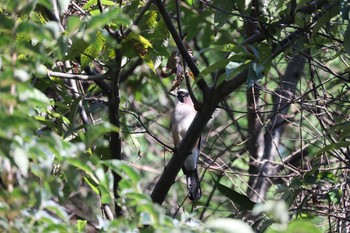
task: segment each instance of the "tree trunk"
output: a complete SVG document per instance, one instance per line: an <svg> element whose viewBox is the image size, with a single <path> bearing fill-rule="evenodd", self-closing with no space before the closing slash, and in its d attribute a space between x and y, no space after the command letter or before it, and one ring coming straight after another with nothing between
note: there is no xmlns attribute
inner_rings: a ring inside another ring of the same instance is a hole
<svg viewBox="0 0 350 233"><path fill-rule="evenodd" d="M269 118L269 122L264 135L263 140L258 140L253 144L249 142L250 146L254 146L258 147L248 150L258 151L263 149L263 153L262 156L256 156L258 159L250 165L250 171L254 171L258 170L258 173L252 173L257 174L260 176L251 176L249 180L249 185L248 194L253 201L261 202L261 201L265 200L267 192L272 183L270 177L277 175L278 171L278 166L274 165L274 161L280 160L281 163L279 148L280 138L284 131L286 121L285 116L289 109L292 100L293 100L297 84L301 77L305 61L302 55L296 54L292 56L284 75L281 78L280 86L276 91L276 96L273 97L274 105L273 110Z"/></svg>

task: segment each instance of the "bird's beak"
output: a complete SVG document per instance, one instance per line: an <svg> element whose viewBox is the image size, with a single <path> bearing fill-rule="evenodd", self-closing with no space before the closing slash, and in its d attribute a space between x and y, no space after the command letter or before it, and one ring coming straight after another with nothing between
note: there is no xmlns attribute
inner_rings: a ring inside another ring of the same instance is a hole
<svg viewBox="0 0 350 233"><path fill-rule="evenodd" d="M175 90L167 92L171 95L176 97L177 95L177 91Z"/></svg>

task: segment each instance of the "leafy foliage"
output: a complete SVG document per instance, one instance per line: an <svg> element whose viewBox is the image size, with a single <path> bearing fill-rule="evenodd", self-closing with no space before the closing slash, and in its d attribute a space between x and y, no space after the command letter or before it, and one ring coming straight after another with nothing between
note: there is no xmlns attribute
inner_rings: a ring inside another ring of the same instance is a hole
<svg viewBox="0 0 350 233"><path fill-rule="evenodd" d="M254 232L299 232L350 231L348 218L350 205L349 171L349 50L349 1L166 1L165 12L151 1L125 1L94 0L83 1L53 0L4 0L0 8L0 232L189 232ZM202 133L202 154L199 164L203 190L203 199L192 204L188 199L183 176L179 175L162 206L158 205L151 194L158 179L171 157L172 143L169 131L169 117L174 101L166 92L180 84L185 75L199 102L198 111L208 108L219 109ZM170 65L175 74L160 79L161 70ZM198 69L198 74L186 66L186 53ZM182 51L173 33L177 33L187 51ZM166 13L175 25L173 29L165 17ZM218 100L218 106L210 106ZM203 80L208 87L203 89Z"/></svg>

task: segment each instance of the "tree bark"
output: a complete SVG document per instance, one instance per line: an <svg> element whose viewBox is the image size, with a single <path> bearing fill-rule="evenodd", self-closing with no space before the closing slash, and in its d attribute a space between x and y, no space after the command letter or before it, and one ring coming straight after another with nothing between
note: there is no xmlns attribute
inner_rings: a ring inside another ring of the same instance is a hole
<svg viewBox="0 0 350 233"><path fill-rule="evenodd" d="M108 103L109 111L109 117L110 123L114 125L120 129L119 111L120 99L119 89L120 73L122 54L121 50L116 50L116 63L117 71L112 79L112 84L111 86L112 90L111 95L109 95ZM111 132L110 137L110 143L111 159L122 160L121 149L121 138L119 132ZM121 176L115 172L113 172L114 183L113 186L114 197L116 200L119 196L118 190L119 183L121 179ZM115 201L115 212L116 216L122 216L123 214L121 206Z"/></svg>
<svg viewBox="0 0 350 233"><path fill-rule="evenodd" d="M264 148L262 157L257 162L259 172L260 176L256 177L254 176L250 177L249 181L250 187L254 192L249 192L250 198L254 201L261 201L265 200L267 192L272 182L269 177L277 175L279 166L275 166L273 162L280 159L280 163L282 161L279 150L280 138L284 131L286 122L285 115L287 114L295 94L296 87L301 77L305 61L301 54L296 54L292 56L285 73L282 77L280 82L280 86L278 90L276 90L276 95L274 98L274 105L272 113L269 118L269 122L264 135L264 145L258 145Z"/></svg>

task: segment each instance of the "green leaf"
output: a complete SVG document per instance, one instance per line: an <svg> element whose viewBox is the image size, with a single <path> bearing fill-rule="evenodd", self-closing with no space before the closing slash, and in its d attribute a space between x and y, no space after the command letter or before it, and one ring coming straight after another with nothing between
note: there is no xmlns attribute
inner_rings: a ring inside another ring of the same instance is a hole
<svg viewBox="0 0 350 233"><path fill-rule="evenodd" d="M231 76L231 74L242 64L240 63L231 61L231 62L228 63L225 68L226 74L227 77Z"/></svg>
<svg viewBox="0 0 350 233"><path fill-rule="evenodd" d="M46 107L50 102L50 101L46 95L39 90L35 88L31 89L28 89L22 86L20 87L19 85L18 89L21 89L21 95L19 96L19 100L25 102L26 102L30 101L30 105L33 107L39 107L37 106Z"/></svg>
<svg viewBox="0 0 350 233"><path fill-rule="evenodd" d="M69 16L67 23L67 30L69 34L72 34L73 33L80 28L81 24L81 21L79 17L77 16L71 15L73 16Z"/></svg>
<svg viewBox="0 0 350 233"><path fill-rule="evenodd" d="M286 190L284 192L282 195L281 200L283 200L287 205L289 207L293 204L296 198L297 198L301 191L300 187L302 186L302 182L301 182L300 178L296 177L294 178L293 178L291 183L289 187L284 189Z"/></svg>
<svg viewBox="0 0 350 233"><path fill-rule="evenodd" d="M72 45L73 46L69 47L68 52L66 56L66 59L74 59L83 55L81 54L89 47L90 43L87 42L82 38L73 37L72 40ZM83 62L87 63L90 61L85 61Z"/></svg>
<svg viewBox="0 0 350 233"><path fill-rule="evenodd" d="M119 132L119 129L115 126L111 124L108 122L103 122L103 123L95 125L93 125L91 124L86 126L86 132L81 134L80 135L80 136L83 142L84 141L87 148L90 148L94 146L97 140L104 136L106 133L115 132Z"/></svg>
<svg viewBox="0 0 350 233"><path fill-rule="evenodd" d="M98 176L100 181L99 186L100 195L101 199L101 203L106 204L113 202L113 200L112 195L113 197L112 189L110 189L110 185L108 177L108 174L103 171L105 170L100 169L100 170L95 173L100 173Z"/></svg>
<svg viewBox="0 0 350 233"><path fill-rule="evenodd" d="M289 223L287 229L282 232L284 233L320 233L322 232L321 228L318 227L314 225L309 221L301 219L296 219L298 220L293 220L293 221ZM266 231L268 232L266 233L277 233L281 232L281 231L270 229Z"/></svg>
<svg viewBox="0 0 350 233"><path fill-rule="evenodd" d="M272 53L271 46L267 43L260 43L258 46L258 50L259 54L258 63L263 65L264 67L263 73L267 75L271 67L272 63L272 56L271 58Z"/></svg>
<svg viewBox="0 0 350 233"><path fill-rule="evenodd" d="M232 201L238 206L239 210L243 211L246 210L251 210L255 207L254 206L256 203L252 201L245 195L239 193L234 190L215 181L216 184L218 188L218 190Z"/></svg>
<svg viewBox="0 0 350 233"><path fill-rule="evenodd" d="M146 63L151 70L155 73L156 73L155 68L155 66L153 60L152 60L150 55L148 54L145 55L140 57L146 62Z"/></svg>
<svg viewBox="0 0 350 233"><path fill-rule="evenodd" d="M153 224L152 218L150 214L146 212L141 212L140 215L140 223L143 225L147 225L149 226Z"/></svg>
<svg viewBox="0 0 350 233"><path fill-rule="evenodd" d="M220 68L224 68L230 61L229 59L223 59L219 61L218 61L211 65L206 68L200 72L199 76L202 77L204 77Z"/></svg>
<svg viewBox="0 0 350 233"><path fill-rule="evenodd" d="M53 21L50 21L44 24L44 28L48 30L51 34L52 38L57 39L59 37L60 33L60 28L58 23Z"/></svg>
<svg viewBox="0 0 350 233"><path fill-rule="evenodd" d="M94 5L97 5L97 0L90 0L85 3L87 4L84 4L83 8L84 10L88 10L90 8ZM102 5L111 6L115 6L113 5L117 4L112 1L106 0L102 0L101 3Z"/></svg>
<svg viewBox="0 0 350 233"><path fill-rule="evenodd" d="M19 169L21 173L24 177L27 177L28 175L29 163L29 159L26 152L20 147L15 147L13 151L13 157L14 161Z"/></svg>
<svg viewBox="0 0 350 233"><path fill-rule="evenodd" d="M313 27L312 31L311 38L314 37L314 36L326 23L331 21L332 18L338 15L339 15L339 4L335 4L332 8L321 16L318 20L315 26Z"/></svg>
<svg viewBox="0 0 350 233"><path fill-rule="evenodd" d="M48 9L51 9L52 7L52 1L48 0L39 0L38 2L44 6Z"/></svg>
<svg viewBox="0 0 350 233"><path fill-rule="evenodd" d="M218 219L208 221L205 225L210 228L212 228L216 230L216 231L219 230L219 232L230 233L254 233L254 232L250 226L246 223L241 220L229 218L216 218Z"/></svg>
<svg viewBox="0 0 350 233"><path fill-rule="evenodd" d="M144 16L146 20L146 24L147 24L149 28L154 28L156 27L158 22L157 21L157 11L152 11L154 10L146 12L145 16Z"/></svg>
<svg viewBox="0 0 350 233"><path fill-rule="evenodd" d="M247 8L248 5L249 7L249 4L247 4L247 0L239 0L235 1L235 2L240 12L244 12ZM261 4L259 1L259 5Z"/></svg>
<svg viewBox="0 0 350 233"><path fill-rule="evenodd" d="M93 181L88 177L85 177L83 178L84 180L97 195L101 194L100 193L96 183Z"/></svg>
<svg viewBox="0 0 350 233"><path fill-rule="evenodd" d="M53 201L49 200L44 202L43 201L42 207L50 211L53 215L58 216L61 220L66 221L68 221L69 217L67 213L64 208Z"/></svg>
<svg viewBox="0 0 350 233"><path fill-rule="evenodd" d="M87 174L92 180L94 182L97 184L99 184L99 180L97 178L94 174L94 170L91 165L91 162L87 163L87 161L85 161L75 158L67 158L67 160L66 161L73 166L80 169L81 170Z"/></svg>
<svg viewBox="0 0 350 233"><path fill-rule="evenodd" d="M81 64L82 68L83 68L87 67L92 60L93 59L97 58L104 46L106 39L100 31L98 31L96 36L96 40L89 46L85 49L83 54L81 54Z"/></svg>
<svg viewBox="0 0 350 233"><path fill-rule="evenodd" d="M84 3L83 10L87 10L94 5L98 4L97 3L97 0L88 0L85 4Z"/></svg>
<svg viewBox="0 0 350 233"><path fill-rule="evenodd" d="M153 47L150 41L141 35L137 34L133 32L132 31L128 37L128 40L133 40L131 39L138 41L142 46L142 47L146 48L151 47L151 48Z"/></svg>
<svg viewBox="0 0 350 233"><path fill-rule="evenodd" d="M253 62L249 65L247 81L248 87L250 87L254 85L254 83L256 83L261 79L263 78L263 74L262 71L264 70L264 66L255 62Z"/></svg>
<svg viewBox="0 0 350 233"><path fill-rule="evenodd" d="M82 220L78 219L76 224L76 228L78 232L84 232L85 228L87 224L87 220Z"/></svg>
<svg viewBox="0 0 350 233"><path fill-rule="evenodd" d="M129 178L133 183L137 183L140 179L140 176L136 170L124 162L123 161L113 160L104 160L100 162L105 165L122 176L123 178ZM125 176L126 174L126 177Z"/></svg>
<svg viewBox="0 0 350 233"><path fill-rule="evenodd" d="M252 60L246 60L245 62L241 63L239 63L240 65L236 67L233 65L229 65L228 63L228 67L229 67L226 71L226 79L229 80L233 78L234 76L247 69L248 69L252 62Z"/></svg>
<svg viewBox="0 0 350 233"><path fill-rule="evenodd" d="M77 98L71 102L70 107L71 111L69 113L67 118L71 124L69 124L69 127L66 133L64 134L67 136L73 133L76 129L74 122L75 122L77 113L78 112L79 104L82 98Z"/></svg>
<svg viewBox="0 0 350 233"><path fill-rule="evenodd" d="M221 1L216 1L215 6L222 10L218 10L214 11L214 24L216 28L220 28L232 17L228 12L232 11L234 6L233 1L223 1L219 0Z"/></svg>
<svg viewBox="0 0 350 233"><path fill-rule="evenodd" d="M61 0L57 2L59 7L60 13L61 15L65 13L63 12L66 12L68 8L70 1L71 0Z"/></svg>
<svg viewBox="0 0 350 233"><path fill-rule="evenodd" d="M193 6L194 0L185 0L186 4L191 5L189 6Z"/></svg>
<svg viewBox="0 0 350 233"><path fill-rule="evenodd" d="M340 188L336 188L331 190L327 193L329 199L332 203L336 205L337 204L339 204L342 198L342 194L343 194L341 189Z"/></svg>
<svg viewBox="0 0 350 233"><path fill-rule="evenodd" d="M208 75L213 72L214 72L218 69L223 69L225 68L227 73L230 74L232 73L235 68L234 69L233 64L239 64L239 65L248 61L251 56L249 53L240 53L238 54L234 54L230 56L230 57L226 59L222 59L212 64L200 72L199 77L204 77ZM229 68L227 66L230 64ZM231 70L226 70L229 69L230 69L231 67ZM237 65L236 69L238 67ZM229 76L228 74L227 77Z"/></svg>
<svg viewBox="0 0 350 233"><path fill-rule="evenodd" d="M102 14L94 16L88 21L87 26L87 32L91 31L95 31L96 29L100 29L104 27L106 25L111 22L118 25L127 25L129 22L129 18L124 15L119 7L117 7L106 11Z"/></svg>
<svg viewBox="0 0 350 233"><path fill-rule="evenodd" d="M265 213L277 223L286 226L289 220L288 206L287 205L284 201L278 201L270 200L264 203L259 203L255 205L252 211L253 215L258 215L262 213Z"/></svg>

